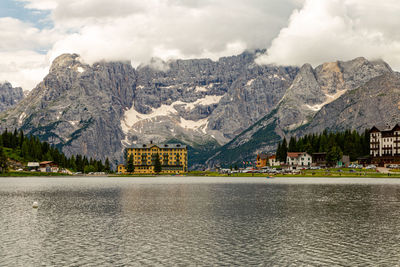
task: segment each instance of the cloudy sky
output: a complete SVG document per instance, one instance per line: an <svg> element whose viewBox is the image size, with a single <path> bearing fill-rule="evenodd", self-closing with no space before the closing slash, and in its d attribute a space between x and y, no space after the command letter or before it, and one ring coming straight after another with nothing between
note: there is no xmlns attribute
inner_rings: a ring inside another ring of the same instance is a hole
<svg viewBox="0 0 400 267"><path fill-rule="evenodd" d="M165 59L208 57L214 59L224 56L238 54L247 49L266 48L268 53L259 57L256 62L262 64L300 65L307 62L315 66L325 61L346 60L361 56L371 59L382 58L395 69L400 71L400 1L394 0L214 0L0 0L0 81L8 80L15 86L21 86L27 90L32 89L47 73L52 60L61 53L77 53L89 64L99 60L130 60L133 66L147 62L154 57Z"/></svg>

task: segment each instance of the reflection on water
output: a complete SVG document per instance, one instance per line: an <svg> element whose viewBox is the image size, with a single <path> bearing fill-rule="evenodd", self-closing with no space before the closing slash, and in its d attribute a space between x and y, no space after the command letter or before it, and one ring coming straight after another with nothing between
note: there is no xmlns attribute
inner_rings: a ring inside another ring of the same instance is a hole
<svg viewBox="0 0 400 267"><path fill-rule="evenodd" d="M99 265L103 266L146 265L322 265L397 265L400 260L400 180L355 179L349 180L304 179L220 178L142 178L123 179L117 178L6 178L0 180L0 266L66 266ZM33 201L39 201L39 209L32 209Z"/></svg>

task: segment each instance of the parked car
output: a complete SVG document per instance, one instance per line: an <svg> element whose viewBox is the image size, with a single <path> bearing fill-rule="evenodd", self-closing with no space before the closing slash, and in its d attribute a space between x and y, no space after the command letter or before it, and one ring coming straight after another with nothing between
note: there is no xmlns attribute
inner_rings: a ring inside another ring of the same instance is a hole
<svg viewBox="0 0 400 267"><path fill-rule="evenodd" d="M313 166L309 168L312 170L318 170L322 168L319 166Z"/></svg>
<svg viewBox="0 0 400 267"><path fill-rule="evenodd" d="M364 169L376 169L376 166L374 165L369 165Z"/></svg>

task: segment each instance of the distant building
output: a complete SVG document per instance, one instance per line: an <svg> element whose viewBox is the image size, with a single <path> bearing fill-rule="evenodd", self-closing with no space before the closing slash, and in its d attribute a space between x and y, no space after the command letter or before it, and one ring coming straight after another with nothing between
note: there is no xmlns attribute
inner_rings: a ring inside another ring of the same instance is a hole
<svg viewBox="0 0 400 267"><path fill-rule="evenodd" d="M38 170L40 166L39 162L28 162L27 164L27 168L31 171L38 171Z"/></svg>
<svg viewBox="0 0 400 267"><path fill-rule="evenodd" d="M337 166L340 167L347 167L345 168L349 167L350 163L350 159L349 155L343 155L341 159L337 162Z"/></svg>
<svg viewBox="0 0 400 267"><path fill-rule="evenodd" d="M268 162L268 155L264 154L259 154L257 155L256 166L259 170L260 169L263 167L267 166Z"/></svg>
<svg viewBox="0 0 400 267"><path fill-rule="evenodd" d="M151 141L150 144L137 144L127 149L127 157L128 159L132 154L133 158L134 168L134 173L143 174L150 174L155 173L154 169L156 156L158 153L161 164L161 172L166 173L182 173L187 172L188 163L187 146L180 144L153 144ZM126 173L126 166L120 164L118 167L118 172L122 173Z"/></svg>
<svg viewBox="0 0 400 267"><path fill-rule="evenodd" d="M119 164L117 167L117 172L120 173L126 173L126 169L124 165L123 164Z"/></svg>
<svg viewBox="0 0 400 267"><path fill-rule="evenodd" d="M58 172L59 170L58 164L52 161L44 161L39 163L40 166L39 167L40 172Z"/></svg>
<svg viewBox="0 0 400 267"><path fill-rule="evenodd" d="M268 165L271 166L280 166L281 164L278 160L277 162L276 155L271 155L273 156L269 156L268 159Z"/></svg>
<svg viewBox="0 0 400 267"><path fill-rule="evenodd" d="M287 165L292 166L300 166L298 167L305 166L311 166L312 162L312 156L310 155L306 152L288 152L287 155L287 162L286 160Z"/></svg>
<svg viewBox="0 0 400 267"><path fill-rule="evenodd" d="M320 166L326 166L327 162L326 161L326 157L327 153L325 152L320 152L318 153L312 153L312 161L313 165Z"/></svg>
<svg viewBox="0 0 400 267"><path fill-rule="evenodd" d="M386 164L396 163L400 163L400 127L398 123L392 128L382 130L375 126L371 128L369 132L370 136L370 155L372 158L372 163L377 164L383 166Z"/></svg>

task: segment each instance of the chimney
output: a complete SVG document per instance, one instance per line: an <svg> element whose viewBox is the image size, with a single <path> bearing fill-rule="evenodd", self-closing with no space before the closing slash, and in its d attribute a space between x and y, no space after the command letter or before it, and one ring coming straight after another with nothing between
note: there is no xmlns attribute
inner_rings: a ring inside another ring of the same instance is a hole
<svg viewBox="0 0 400 267"><path fill-rule="evenodd" d="M153 142L154 141L150 140L150 144L153 144Z"/></svg>

